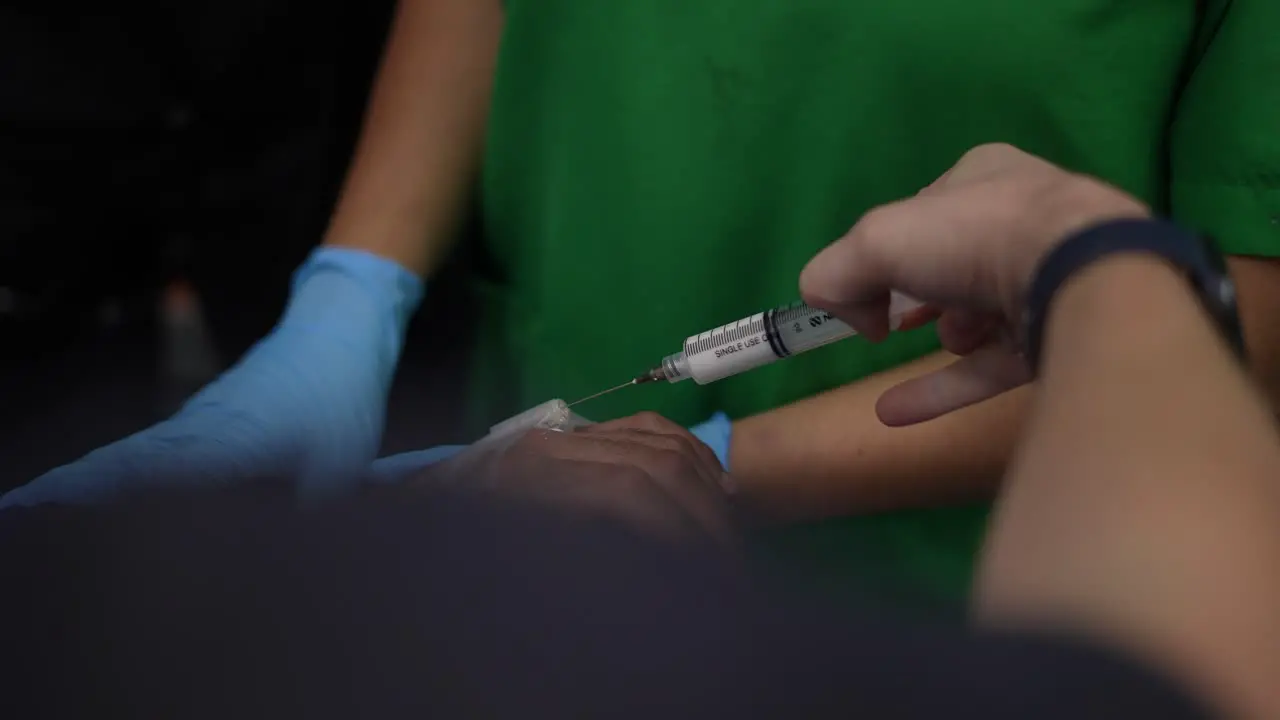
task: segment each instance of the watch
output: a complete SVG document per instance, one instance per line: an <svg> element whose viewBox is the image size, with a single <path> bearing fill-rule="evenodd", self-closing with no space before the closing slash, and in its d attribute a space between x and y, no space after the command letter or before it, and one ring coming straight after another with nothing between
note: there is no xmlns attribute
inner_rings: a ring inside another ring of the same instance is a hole
<svg viewBox="0 0 1280 720"><path fill-rule="evenodd" d="M1245 356L1244 340L1237 308L1235 285L1229 274L1223 257L1210 239L1187 230L1169 221L1153 219L1122 219L1103 223L1074 234L1047 255L1041 263L1033 281L1026 303L1024 346L1027 359L1033 371L1039 370L1045 324L1051 304L1059 288L1075 273L1097 261L1118 254L1145 254L1159 257L1181 271L1224 339L1242 360Z"/></svg>

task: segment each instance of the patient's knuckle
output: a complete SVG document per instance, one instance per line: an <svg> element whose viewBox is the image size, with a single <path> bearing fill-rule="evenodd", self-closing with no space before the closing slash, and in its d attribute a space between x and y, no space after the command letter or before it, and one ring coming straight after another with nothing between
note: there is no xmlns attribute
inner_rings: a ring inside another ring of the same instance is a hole
<svg viewBox="0 0 1280 720"><path fill-rule="evenodd" d="M648 474L643 470L634 466L620 466L612 475L610 484L616 494L627 498L642 496L649 492L652 482Z"/></svg>
<svg viewBox="0 0 1280 720"><path fill-rule="evenodd" d="M688 445L682 438L675 434L671 433L663 433L659 434L655 434L648 438L648 442L659 451L680 453L681 452L687 452Z"/></svg>
<svg viewBox="0 0 1280 720"><path fill-rule="evenodd" d="M656 412L650 411L644 411L632 416L633 426L637 429L658 433L669 431L674 424Z"/></svg>
<svg viewBox="0 0 1280 720"><path fill-rule="evenodd" d="M654 453L652 466L655 473L664 479L675 480L694 472L694 467L687 453L676 450L659 450Z"/></svg>

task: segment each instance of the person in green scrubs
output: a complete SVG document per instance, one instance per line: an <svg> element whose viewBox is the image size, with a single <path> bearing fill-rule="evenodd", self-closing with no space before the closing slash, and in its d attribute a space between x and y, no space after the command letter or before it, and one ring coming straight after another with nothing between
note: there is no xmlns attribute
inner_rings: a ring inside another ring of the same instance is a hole
<svg viewBox="0 0 1280 720"><path fill-rule="evenodd" d="M579 398L624 381L679 348L685 336L797 298L797 276L807 260L874 207L916 194L976 144L1003 142L1116 185L1180 221L1211 233L1232 258L1248 340L1261 381L1280 397L1280 326L1269 321L1280 304L1280 57L1280 4L1267 0L1078 0L876 3L845 0L506 0L404 0L371 107L366 133L328 242L376 251L430 277L461 223L462 182L479 163L479 241L484 253L470 411L475 430L553 397ZM1009 458L1027 400L1017 391L933 421L892 429L879 422L874 405L885 388L950 362L927 326L875 344L853 339L710 385L651 385L612 394L580 407L593 420L652 410L689 426L723 410L734 422L727 458L745 499L770 520L805 527L789 536L796 560L841 573L890 572L893 577L948 596L966 589L991 494Z"/></svg>

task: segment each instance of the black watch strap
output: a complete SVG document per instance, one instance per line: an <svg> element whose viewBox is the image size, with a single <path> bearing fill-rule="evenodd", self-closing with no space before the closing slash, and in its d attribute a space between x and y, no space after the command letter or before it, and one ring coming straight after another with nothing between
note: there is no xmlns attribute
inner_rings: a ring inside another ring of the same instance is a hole
<svg viewBox="0 0 1280 720"><path fill-rule="evenodd" d="M1184 271L1193 288L1225 339L1240 356L1244 357L1244 343L1236 306L1235 288L1221 258L1209 240L1167 221L1151 219L1123 219L1104 223L1077 233L1058 246L1042 261L1029 292L1026 305L1025 351L1032 370L1039 370L1046 319L1053 299L1066 280L1083 268L1107 256L1136 253L1155 255Z"/></svg>

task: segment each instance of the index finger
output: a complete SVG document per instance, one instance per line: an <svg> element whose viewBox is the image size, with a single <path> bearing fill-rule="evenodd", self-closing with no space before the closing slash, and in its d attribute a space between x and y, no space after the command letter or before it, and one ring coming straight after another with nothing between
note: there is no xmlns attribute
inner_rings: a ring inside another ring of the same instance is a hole
<svg viewBox="0 0 1280 720"><path fill-rule="evenodd" d="M803 270L800 281L802 295L808 303L831 312L873 342L883 339L889 332L889 297L892 289L928 304L988 306L995 302L992 269L984 265L983 248L992 230L1003 227L999 214L1004 205L985 202L983 186L966 186L918 196L874 209L857 222L850 231L815 256Z"/></svg>

